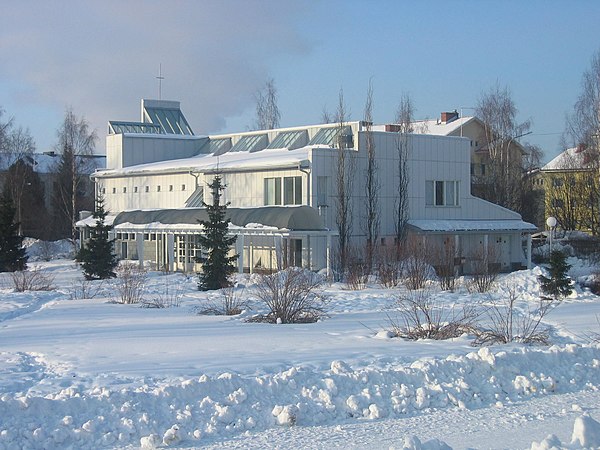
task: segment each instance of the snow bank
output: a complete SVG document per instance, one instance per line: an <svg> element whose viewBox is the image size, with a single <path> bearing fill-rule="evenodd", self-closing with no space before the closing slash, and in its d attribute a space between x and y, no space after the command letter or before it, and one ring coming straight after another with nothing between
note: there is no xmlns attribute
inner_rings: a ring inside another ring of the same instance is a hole
<svg viewBox="0 0 600 450"><path fill-rule="evenodd" d="M554 435L550 435L545 439L539 443L533 442L531 446L531 450L567 450L590 449L600 448L600 424L589 415L584 414L576 419L574 424L572 436L570 444L564 444Z"/></svg>
<svg viewBox="0 0 600 450"><path fill-rule="evenodd" d="M597 390L600 383L600 347L571 345L546 349L521 348L493 353L487 348L462 356L451 355L445 358L420 358L409 364L380 369L372 367L354 368L342 361L333 361L328 370L319 371L306 367L293 367L285 371L254 377L225 373L212 377L204 375L196 379L156 380L141 378L131 383L103 386L101 382L81 383L66 379L46 385L62 387L43 390L38 383L25 391L0 394L0 449L20 447L43 448L71 447L96 449L131 445L149 447L153 445L197 445L225 437L229 438L250 431L282 426L331 424L357 419L401 418L447 408L471 409L493 405L500 408L505 404L533 397L584 390ZM595 425L583 418L577 433L586 442L593 442ZM21 372L28 372L27 365L38 364L29 354L14 355L13 362ZM449 448L440 442L419 444L403 448ZM39 372L38 367L31 367L31 372Z"/></svg>

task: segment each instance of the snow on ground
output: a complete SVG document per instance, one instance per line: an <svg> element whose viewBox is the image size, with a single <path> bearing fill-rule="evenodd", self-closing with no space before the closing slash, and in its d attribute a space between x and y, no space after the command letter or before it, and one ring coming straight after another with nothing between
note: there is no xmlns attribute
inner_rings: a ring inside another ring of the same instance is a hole
<svg viewBox="0 0 600 450"><path fill-rule="evenodd" d="M548 316L553 346L531 347L514 344L484 348L472 348L470 335L443 342L426 340L413 342L383 336L396 312L394 302L401 289L383 289L374 283L361 291L352 291L340 284L325 286L328 316L313 324L277 325L245 322L248 317L265 311L252 294L256 277L239 278L249 308L237 317L198 315L196 311L219 299L218 294L198 292L195 278L179 274L149 273L146 297L176 295L180 306L158 310L116 303L115 280L91 283L94 298L81 299L79 293L83 285L80 269L70 260L36 261L29 266L53 278L53 291L14 293L8 273L0 276L0 448L152 448L231 448L451 448L600 448L600 436L595 440L593 419L600 419L600 346L590 343L589 335L600 331L596 316L600 316L600 298L579 287ZM538 268L504 275L494 293L470 294L463 286L453 293L431 292L450 305L477 302L487 305L510 288L518 294L518 312L535 308L539 297ZM588 441L570 444L574 429L590 434ZM592 269L577 262L572 275L581 276Z"/></svg>

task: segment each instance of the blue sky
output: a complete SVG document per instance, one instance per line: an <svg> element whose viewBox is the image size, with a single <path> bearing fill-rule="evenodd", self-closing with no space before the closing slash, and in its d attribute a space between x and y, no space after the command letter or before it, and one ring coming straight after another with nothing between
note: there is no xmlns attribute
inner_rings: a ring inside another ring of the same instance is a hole
<svg viewBox="0 0 600 450"><path fill-rule="evenodd" d="M164 76L162 98L178 100L196 134L243 131L254 122L254 93L271 76L278 87L282 127L318 123L324 107L333 112L341 88L353 119L361 119L369 78L374 87L374 118L377 123L392 121L401 93L409 93L415 104L417 118L435 118L442 111L474 106L481 93L497 83L510 88L520 120L533 119L533 133L525 139L542 147L548 160L557 153L565 118L579 94L582 72L588 68L592 55L600 49L600 2L588 0L575 1L316 1L268 0L254 1L90 1L16 2L5 0L0 17L0 106L20 125L30 128L40 152L53 148L65 107L72 106L76 114L85 116L100 136L97 151L103 154L107 120L139 120L139 99L158 97L157 72L160 63Z"/></svg>

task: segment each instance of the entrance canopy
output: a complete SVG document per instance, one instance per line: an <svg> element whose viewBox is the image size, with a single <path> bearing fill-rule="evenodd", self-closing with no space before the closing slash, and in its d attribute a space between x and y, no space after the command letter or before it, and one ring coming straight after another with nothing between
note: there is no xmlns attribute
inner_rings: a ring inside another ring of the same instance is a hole
<svg viewBox="0 0 600 450"><path fill-rule="evenodd" d="M323 221L316 210L308 206L266 206L253 208L228 208L226 216L230 219L233 226L243 228L270 228L293 231L329 231L323 226ZM121 212L117 215L113 223L116 230L120 228L156 228L199 229L199 220L208 220L208 215L205 208L184 208L181 209L138 210Z"/></svg>
<svg viewBox="0 0 600 450"><path fill-rule="evenodd" d="M537 231L537 227L530 223L519 220L408 220L408 226L419 232L438 233L462 233L485 232L489 233L496 232L533 232Z"/></svg>

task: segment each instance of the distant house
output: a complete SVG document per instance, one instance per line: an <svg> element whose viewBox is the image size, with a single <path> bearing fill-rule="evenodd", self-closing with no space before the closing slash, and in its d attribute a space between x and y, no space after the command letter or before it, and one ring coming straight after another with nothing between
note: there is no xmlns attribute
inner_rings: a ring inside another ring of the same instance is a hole
<svg viewBox="0 0 600 450"><path fill-rule="evenodd" d="M486 140L485 125L479 118L472 116L460 117L459 111L441 112L439 119L432 119L418 120L411 123L413 133L443 136L463 137L469 139L469 145L471 157L470 163L471 189L473 196L484 196L484 192L490 188L485 184L489 182L491 160ZM515 139L509 143L510 152L525 154L525 148ZM394 130L394 125L387 125L389 131Z"/></svg>
<svg viewBox="0 0 600 450"><path fill-rule="evenodd" d="M355 161L354 181L351 199L353 205L351 241L357 247L365 244L364 223L366 152L367 123L359 122L306 126L217 135L194 135L177 102L142 100L142 122L110 122L107 140L107 168L92 174L97 194L104 196L106 208L116 214L113 222L118 251L121 257L184 271L199 270L194 258L203 250L197 246L197 235L203 231L197 220L205 218L202 201L211 202L206 186L218 172L226 185L224 200L230 202L231 233L238 236L236 247L239 271L274 270L282 265L296 265L314 270L331 269L337 234L335 168L341 151ZM434 244L452 243L457 271L469 273L482 264L479 249L494 247L500 269L509 270L527 265L529 261L528 241L536 226L522 221L519 214L472 196L470 192L471 138L426 134L406 135L409 152L407 160L409 173L408 200L409 209L408 228L410 234ZM373 126L372 136L376 151L380 183L379 200L381 225L378 246L394 246L399 157L398 148L399 133ZM84 229L90 222L83 221L78 224Z"/></svg>
<svg viewBox="0 0 600 450"><path fill-rule="evenodd" d="M544 192L545 215L557 218L559 228L566 231L575 230L589 232L595 235L600 234L600 186L598 158L597 153L584 145L567 149L553 159L534 175L534 186Z"/></svg>

